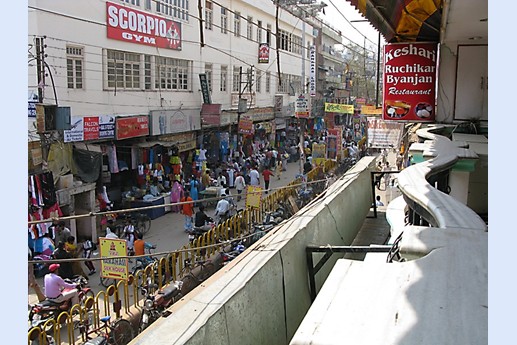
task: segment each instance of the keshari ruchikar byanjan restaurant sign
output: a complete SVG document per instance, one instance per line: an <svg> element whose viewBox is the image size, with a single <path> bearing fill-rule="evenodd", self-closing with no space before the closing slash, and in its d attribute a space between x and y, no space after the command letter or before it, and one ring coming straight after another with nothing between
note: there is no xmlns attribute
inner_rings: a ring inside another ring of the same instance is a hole
<svg viewBox="0 0 517 345"><path fill-rule="evenodd" d="M396 43L394 44L387 44L384 48L384 87L383 120L389 120L419 122L435 122L435 97L437 69L437 43Z"/></svg>

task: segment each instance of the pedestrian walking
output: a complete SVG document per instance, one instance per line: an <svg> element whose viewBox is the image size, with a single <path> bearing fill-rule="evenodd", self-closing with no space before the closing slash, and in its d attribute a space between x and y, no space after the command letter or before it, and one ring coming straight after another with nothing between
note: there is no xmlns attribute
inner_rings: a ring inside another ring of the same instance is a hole
<svg viewBox="0 0 517 345"><path fill-rule="evenodd" d="M181 200L182 204L181 207L182 207L181 212L184 216L185 220L184 225L184 231L187 232L191 230L192 230L193 226L192 225L192 218L194 214L194 205L193 200L190 196L189 192L185 190L184 195L184 196Z"/></svg>
<svg viewBox="0 0 517 345"><path fill-rule="evenodd" d="M237 201L238 203L241 199L241 195L246 186L246 183L244 178L241 173L237 173L237 176L235 180L235 187L237 191Z"/></svg>
<svg viewBox="0 0 517 345"><path fill-rule="evenodd" d="M260 184L260 175L258 171L257 170L256 166L252 166L254 167L249 171L250 183L248 183L252 186L259 186Z"/></svg>
<svg viewBox="0 0 517 345"><path fill-rule="evenodd" d="M83 258L87 259L91 258L91 256L94 246L92 241L90 240L85 240L82 244L82 254ZM89 270L89 271L88 275L92 275L97 272L92 261L90 260L85 260L84 263Z"/></svg>
<svg viewBox="0 0 517 345"><path fill-rule="evenodd" d="M265 187L265 193L268 194L270 182L270 177L275 175L274 174L266 165L262 173L264 179Z"/></svg>
<svg viewBox="0 0 517 345"><path fill-rule="evenodd" d="M277 179L280 180L281 178L282 173L283 169L283 165L281 160L277 160L275 174L276 172Z"/></svg>

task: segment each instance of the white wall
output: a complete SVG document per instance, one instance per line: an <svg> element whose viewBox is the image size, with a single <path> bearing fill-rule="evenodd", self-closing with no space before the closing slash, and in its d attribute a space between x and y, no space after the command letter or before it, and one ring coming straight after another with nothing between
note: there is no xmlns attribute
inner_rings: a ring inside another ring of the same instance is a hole
<svg viewBox="0 0 517 345"><path fill-rule="evenodd" d="M256 96L256 107L273 106L273 100L276 89L276 51L271 48L270 63L258 65L258 43L246 39L246 20L241 18L241 37L235 37L231 32L233 28L233 14L228 12L228 34L222 34L219 29L220 21L220 6L213 2L213 31L204 30L206 46L200 47L200 40L197 1L190 1L190 18L188 23L182 22L182 50L172 50L115 40L107 38L106 0L92 0L87 3L63 0L30 0L28 15L29 24L28 43L34 45L34 35L46 36L46 61L50 67L56 88L59 105L67 105L72 107L72 115L127 114L145 114L154 109L176 108L181 103L184 110L200 108L202 101L198 74L205 72L205 62L213 64L213 84L212 103L223 103L223 109L237 108L230 104L233 66L253 65L264 71L270 71L272 75L271 93L265 94L265 78L262 78L262 92ZM103 52L105 48L131 52L189 60L193 61L191 80L191 91L139 91L117 90L104 91L103 82ZM252 16L254 21L262 20L264 30L263 35L265 40L267 23L271 24L273 33L275 29L275 5L270 1L248 0L221 0L221 5L240 12L243 17ZM84 47L84 89L80 90L68 89L66 82L66 44L74 44ZM282 51L280 59L282 73L301 75L301 56ZM280 27L301 37L301 22L281 9L280 14ZM226 93L219 91L220 65L228 65L228 89ZM28 67L28 84L30 89L37 89L36 64L34 60ZM50 76L46 80L45 98L48 103L55 103ZM311 26L306 25L306 41L313 41ZM295 100L285 95L284 105ZM252 38L256 39L256 26L254 26ZM305 70L308 77L309 65L306 61ZM143 6L144 1L140 1L142 5L137 10L144 11ZM273 47L275 46L275 36L272 35ZM111 1L120 5L121 1Z"/></svg>

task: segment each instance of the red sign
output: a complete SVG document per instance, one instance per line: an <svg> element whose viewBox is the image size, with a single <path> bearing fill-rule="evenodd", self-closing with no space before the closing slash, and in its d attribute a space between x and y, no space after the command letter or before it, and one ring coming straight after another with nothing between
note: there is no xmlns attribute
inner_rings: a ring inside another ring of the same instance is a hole
<svg viewBox="0 0 517 345"><path fill-rule="evenodd" d="M386 45L384 49L384 85L383 120L398 120L416 122L433 122L435 118L435 97L437 69L437 43L396 43Z"/></svg>
<svg viewBox="0 0 517 345"><path fill-rule="evenodd" d="M83 120L83 124L84 140L94 140L99 139L99 117L84 117Z"/></svg>
<svg viewBox="0 0 517 345"><path fill-rule="evenodd" d="M145 12L135 10L131 8L108 2L106 2L107 10L107 37L113 39L140 44L148 45L160 48L168 48L177 50L181 50L181 24L177 22Z"/></svg>
<svg viewBox="0 0 517 345"><path fill-rule="evenodd" d="M253 120L252 120L248 118L241 118L238 125L238 129L240 134L253 134L254 131Z"/></svg>
<svg viewBox="0 0 517 345"><path fill-rule="evenodd" d="M117 117L116 122L116 140L149 135L149 120L148 116L137 116L135 117Z"/></svg>
<svg viewBox="0 0 517 345"><path fill-rule="evenodd" d="M268 43L260 43L259 46L258 59L258 63L269 63L269 54L270 50L269 45Z"/></svg>

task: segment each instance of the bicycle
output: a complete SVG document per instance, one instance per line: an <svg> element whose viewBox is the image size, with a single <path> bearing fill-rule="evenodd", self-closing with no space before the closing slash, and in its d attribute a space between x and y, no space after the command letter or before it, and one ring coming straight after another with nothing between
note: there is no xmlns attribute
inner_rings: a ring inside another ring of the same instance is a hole
<svg viewBox="0 0 517 345"><path fill-rule="evenodd" d="M190 257L184 260L184 266L180 273L182 283L181 288L181 294L184 296L196 287L201 283L207 279L216 271L215 266L210 260L196 260L196 264L193 268ZM195 269L200 266L199 274L195 275L191 271Z"/></svg>
<svg viewBox="0 0 517 345"><path fill-rule="evenodd" d="M88 316L79 324L79 330L85 342L84 345L103 345L107 344L120 345L127 345L134 337L134 333L131 324L128 320L121 318L118 319L112 323L110 322L111 316L106 316L100 319L102 325L97 328L90 329L91 324ZM97 336L92 338L90 334L95 333L100 334Z"/></svg>

